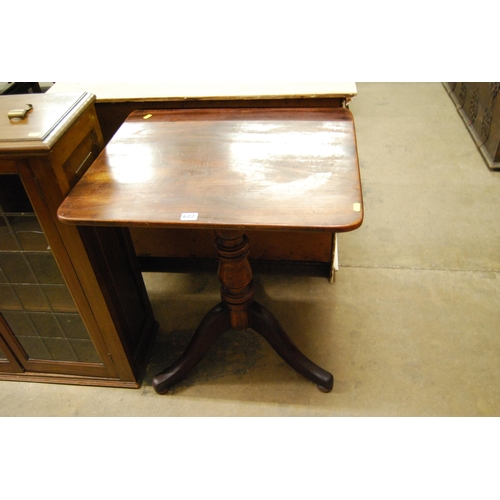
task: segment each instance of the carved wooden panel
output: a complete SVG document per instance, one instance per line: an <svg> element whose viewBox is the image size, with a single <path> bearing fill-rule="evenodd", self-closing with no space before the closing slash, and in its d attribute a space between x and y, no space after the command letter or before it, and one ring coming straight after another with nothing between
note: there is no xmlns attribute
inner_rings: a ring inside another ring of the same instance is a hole
<svg viewBox="0 0 500 500"><path fill-rule="evenodd" d="M500 169L500 99L498 95L500 88L500 82L455 82L444 84L457 109L489 167L493 169Z"/></svg>

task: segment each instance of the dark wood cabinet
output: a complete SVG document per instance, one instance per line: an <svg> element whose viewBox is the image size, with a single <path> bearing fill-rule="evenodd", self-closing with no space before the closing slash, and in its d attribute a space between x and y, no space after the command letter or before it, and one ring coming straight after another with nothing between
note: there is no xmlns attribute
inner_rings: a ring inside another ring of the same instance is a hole
<svg viewBox="0 0 500 500"><path fill-rule="evenodd" d="M500 96L499 98L500 82L456 82L452 83L443 83L478 148L490 169L500 169Z"/></svg>
<svg viewBox="0 0 500 500"><path fill-rule="evenodd" d="M95 96L87 93L67 93L6 96L0 96L0 379L21 380L129 387L139 387L156 325L137 263L129 233L125 230L102 231L91 228L78 228L60 224L56 215L59 205L101 151L104 143L94 107ZM8 119L9 110L24 108L28 103L33 106L24 119Z"/></svg>

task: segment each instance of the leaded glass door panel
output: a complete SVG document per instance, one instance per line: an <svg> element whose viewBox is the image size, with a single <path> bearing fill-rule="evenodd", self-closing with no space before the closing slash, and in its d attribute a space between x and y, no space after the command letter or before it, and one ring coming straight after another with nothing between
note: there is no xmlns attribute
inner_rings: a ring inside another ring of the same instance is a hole
<svg viewBox="0 0 500 500"><path fill-rule="evenodd" d="M0 310L3 339L23 367L31 371L46 370L47 364L86 363L103 365L101 360L70 294L19 176L15 174L0 175ZM0 363L9 357L5 346L0 345Z"/></svg>

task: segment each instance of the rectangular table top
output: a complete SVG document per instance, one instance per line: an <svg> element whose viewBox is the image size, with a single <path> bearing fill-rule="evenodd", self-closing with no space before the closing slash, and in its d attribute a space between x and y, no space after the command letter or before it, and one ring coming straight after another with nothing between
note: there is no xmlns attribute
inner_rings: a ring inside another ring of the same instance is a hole
<svg viewBox="0 0 500 500"><path fill-rule="evenodd" d="M130 82L56 82L46 93L77 92L90 92L96 95L97 103L112 102L120 102L175 101L186 99L203 100L236 100L302 98L333 98L337 97L349 99L357 95L356 83L352 82L229 82L166 82L152 83Z"/></svg>
<svg viewBox="0 0 500 500"><path fill-rule="evenodd" d="M345 108L271 109L242 108L224 109L138 111L132 113L59 208L58 216L63 222L76 224L157 227L321 231L341 232L355 229L361 225L363 217L362 195L353 118L351 112Z"/></svg>

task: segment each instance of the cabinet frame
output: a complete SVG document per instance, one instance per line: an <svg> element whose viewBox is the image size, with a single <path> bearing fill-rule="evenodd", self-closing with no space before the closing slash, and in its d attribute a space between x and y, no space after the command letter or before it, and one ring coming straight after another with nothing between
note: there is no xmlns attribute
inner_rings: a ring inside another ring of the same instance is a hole
<svg viewBox="0 0 500 500"><path fill-rule="evenodd" d="M96 97L85 92L68 115L55 127L46 143L35 148L21 143L11 145L0 142L0 181L3 174L18 175L49 244L53 255L88 333L102 362L59 361L29 358L4 319L0 316L0 348L8 359L0 361L0 379L124 387L139 387L146 365L150 347L158 326L154 318L142 277L140 273L128 231L109 233L89 232L60 223L55 212L69 192L104 147L104 143L93 103ZM139 318L131 325L125 317L125 303L129 294L124 294L118 285L125 280L134 292L130 308ZM118 250L123 270L109 265ZM50 96L50 100L57 102L57 98Z"/></svg>

